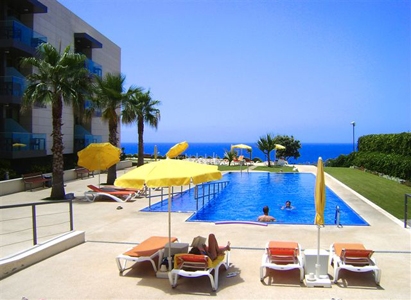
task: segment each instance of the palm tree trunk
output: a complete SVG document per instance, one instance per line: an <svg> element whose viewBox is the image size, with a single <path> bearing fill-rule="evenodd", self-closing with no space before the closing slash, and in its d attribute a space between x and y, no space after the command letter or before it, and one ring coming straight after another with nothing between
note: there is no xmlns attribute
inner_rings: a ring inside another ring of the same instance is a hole
<svg viewBox="0 0 411 300"><path fill-rule="evenodd" d="M52 106L52 117L53 127L52 136L53 142L52 149L53 157L52 176L52 180L51 199L57 200L65 198L64 179L64 161L63 152L64 148L62 136L62 105L63 107L61 96L57 95L58 99L54 100Z"/></svg>
<svg viewBox="0 0 411 300"><path fill-rule="evenodd" d="M270 155L270 151L267 152L267 157L268 167L271 167Z"/></svg>
<svg viewBox="0 0 411 300"><path fill-rule="evenodd" d="M138 133L138 159L137 166L141 166L144 165L144 143L143 139L144 127L144 121L143 117L138 117L137 127Z"/></svg>
<svg viewBox="0 0 411 300"><path fill-rule="evenodd" d="M109 142L113 145L117 147L118 143L117 134L117 127L118 123L117 120L110 120L109 123ZM110 185L114 185L114 181L116 180L116 164L110 167L109 168L107 174L107 184Z"/></svg>

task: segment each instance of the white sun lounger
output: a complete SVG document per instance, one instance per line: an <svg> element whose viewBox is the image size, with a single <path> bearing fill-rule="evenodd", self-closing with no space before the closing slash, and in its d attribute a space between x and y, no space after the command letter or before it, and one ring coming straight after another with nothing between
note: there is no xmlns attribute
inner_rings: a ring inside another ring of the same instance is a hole
<svg viewBox="0 0 411 300"><path fill-rule="evenodd" d="M207 255L189 254L176 254L174 258L174 269L169 272L169 278L171 286L174 288L177 286L177 281L179 276L188 277L193 277L208 276L210 280L213 291L218 290L219 270L222 265L227 269L230 265L229 259L230 255L230 251L226 251L225 254L220 254L215 260L211 260ZM214 276L212 273L214 270Z"/></svg>
<svg viewBox="0 0 411 300"><path fill-rule="evenodd" d="M301 249L301 245L295 242L279 241L271 241L267 243L265 248L265 252L262 257L262 260L260 268L260 280L263 281L264 279L264 270L268 268L276 270L285 271L295 269L300 269L300 281L302 282L304 278L304 268Z"/></svg>
<svg viewBox="0 0 411 300"><path fill-rule="evenodd" d="M338 280L340 270L343 269L354 272L373 272L376 284L379 285L381 277L381 272L380 268L376 265L376 261L372 256L374 252L373 250L367 250L362 243L357 243L355 244L351 243L335 243L330 246L330 257L329 262L334 268L334 282L336 283Z"/></svg>
<svg viewBox="0 0 411 300"><path fill-rule="evenodd" d="M116 259L117 265L121 276L124 271L131 268L136 263L146 261L150 261L152 265L155 272L157 272L157 270L160 266L164 253L165 246L169 241L169 237L156 236L152 236L136 246L117 256ZM174 242L178 241L178 239L172 236L171 241ZM127 267L128 262L134 263L131 267ZM154 260L158 256L158 267Z"/></svg>

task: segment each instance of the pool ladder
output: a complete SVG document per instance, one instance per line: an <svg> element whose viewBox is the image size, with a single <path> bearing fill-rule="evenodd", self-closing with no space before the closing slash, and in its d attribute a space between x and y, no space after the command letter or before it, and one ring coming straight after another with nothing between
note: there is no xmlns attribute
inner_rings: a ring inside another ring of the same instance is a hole
<svg viewBox="0 0 411 300"><path fill-rule="evenodd" d="M203 207L215 197L225 189L229 182L230 181L220 181L216 182L212 182L204 183L200 185L196 185L194 189L194 197L196 201L196 210L197 212L200 208L200 204L202 208ZM200 201L201 199L201 203L199 203Z"/></svg>
<svg viewBox="0 0 411 300"><path fill-rule="evenodd" d="M336 224L338 228L342 228L343 227L340 222L340 208L337 204L335 214L335 224Z"/></svg>

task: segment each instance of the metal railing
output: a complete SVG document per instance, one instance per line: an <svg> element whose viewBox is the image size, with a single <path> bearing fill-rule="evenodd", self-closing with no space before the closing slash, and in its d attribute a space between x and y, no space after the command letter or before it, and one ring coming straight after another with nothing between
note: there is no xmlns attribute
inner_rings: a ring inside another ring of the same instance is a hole
<svg viewBox="0 0 411 300"><path fill-rule="evenodd" d="M409 197L411 200L411 194L405 194L404 201L404 228L407 228L408 220L408 201Z"/></svg>
<svg viewBox="0 0 411 300"><path fill-rule="evenodd" d="M41 44L47 42L47 37L41 34L34 31L30 28L19 22L12 20L5 21L0 21L0 28L2 28L0 35L0 39L2 39L18 41L30 47L35 48Z"/></svg>
<svg viewBox="0 0 411 300"><path fill-rule="evenodd" d="M9 152L36 150L46 150L46 133L38 133L16 132L0 132L0 151L11 151Z"/></svg>
<svg viewBox="0 0 411 300"><path fill-rule="evenodd" d="M152 202L151 200L158 197L160 198L160 203L163 204L163 200L168 199L169 194L168 189L167 187L162 187L157 189L156 189L159 193L154 194L156 195L152 195L151 190L152 189L148 189L147 192L146 196L149 200L149 209L151 209ZM177 195L182 195L184 191L184 187L183 186L177 187L172 186L170 189L170 195L172 199ZM188 187L188 191L190 190L191 186L190 184ZM180 191L174 191L178 189L180 189Z"/></svg>
<svg viewBox="0 0 411 300"><path fill-rule="evenodd" d="M32 235L32 239L33 245L37 245L38 243L38 228L37 221L38 217L37 212L37 207L40 206L45 205L49 205L61 203L67 203L69 206L69 216L68 214L69 222L69 231L73 231L74 228L73 223L73 205L72 200L56 200L58 201L46 202L37 202L21 204L8 205L0 206L0 210L7 209L12 209L24 207L30 207L31 205L31 213ZM3 223L6 220L2 220Z"/></svg>
<svg viewBox="0 0 411 300"><path fill-rule="evenodd" d="M202 202L202 208L206 204L206 200L208 200L208 202L212 199L218 194L226 187L229 182L230 181L217 181L219 182L214 182L204 183L200 185L195 186L194 190L195 194L194 198L196 199L196 211L200 210L199 209L199 201L201 198Z"/></svg>
<svg viewBox="0 0 411 300"><path fill-rule="evenodd" d="M206 203L206 201L210 201L212 199L224 189L230 181L220 181L218 182L213 182L205 183L198 185L194 186L194 197L196 201L196 211L200 210L199 209L199 200L202 199L202 208ZM159 203L163 204L163 201L169 197L169 192L170 194L171 200L177 196L181 196L186 192L190 193L192 190L191 185L189 185L187 190L185 191L183 186L175 187L170 187L170 192L167 187L158 189L156 194L152 196L151 189L148 189L146 196L149 201L149 209L151 209L152 199L159 197L160 199Z"/></svg>

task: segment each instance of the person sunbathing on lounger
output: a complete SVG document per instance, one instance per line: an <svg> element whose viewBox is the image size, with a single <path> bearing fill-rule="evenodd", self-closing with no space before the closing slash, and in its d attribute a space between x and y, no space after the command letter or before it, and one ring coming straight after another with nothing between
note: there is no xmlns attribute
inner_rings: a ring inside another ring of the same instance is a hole
<svg viewBox="0 0 411 300"><path fill-rule="evenodd" d="M218 255L222 254L226 251L230 251L231 250L230 246L231 244L229 241L225 247L221 247L219 246L217 241L215 235L211 233L208 238L208 246L204 244L197 246L193 244L192 243L193 247L190 251L191 254L201 254L209 256L211 260L212 260L216 259Z"/></svg>

